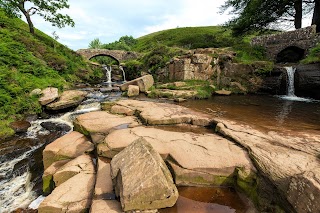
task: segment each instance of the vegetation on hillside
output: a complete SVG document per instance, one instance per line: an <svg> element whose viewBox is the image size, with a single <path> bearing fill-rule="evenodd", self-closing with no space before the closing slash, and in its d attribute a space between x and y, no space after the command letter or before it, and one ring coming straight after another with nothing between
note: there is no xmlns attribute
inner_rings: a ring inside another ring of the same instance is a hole
<svg viewBox="0 0 320 213"><path fill-rule="evenodd" d="M41 107L38 103L36 97L30 97L29 94L34 88L44 88L48 86L53 86L62 89L81 79L89 79L93 76L100 75L99 70L94 71L83 61L82 57L73 51L62 45L55 40L43 33L37 30L34 36L28 32L28 25L17 18L8 18L4 11L0 11L0 104L0 139L13 132L8 127L9 123L14 120L19 119L24 115L30 113L36 113L41 111Z"/></svg>
<svg viewBox="0 0 320 213"><path fill-rule="evenodd" d="M312 48L309 52L309 53L306 58L301 61L301 63L306 64L316 63L320 63L320 43L318 43L316 47Z"/></svg>

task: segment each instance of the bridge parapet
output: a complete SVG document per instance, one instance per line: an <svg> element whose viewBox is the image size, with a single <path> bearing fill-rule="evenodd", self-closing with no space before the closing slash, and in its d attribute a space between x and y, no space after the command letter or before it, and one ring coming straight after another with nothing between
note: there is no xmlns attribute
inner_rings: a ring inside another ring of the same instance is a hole
<svg viewBox="0 0 320 213"><path fill-rule="evenodd" d="M316 32L316 26L314 25L309 27L303 28L297 30L268 35L256 37L252 39L251 44L254 45L262 46L267 49L267 54L270 59L274 60L280 52L289 47L297 47L304 50L305 54L313 47L317 45L320 41L320 34Z"/></svg>
<svg viewBox="0 0 320 213"><path fill-rule="evenodd" d="M119 62L119 63L123 61L131 59L135 59L139 57L139 55L137 52L118 50L99 49L81 49L76 52L81 55L88 60L89 60L94 57L99 56L108 56L113 58Z"/></svg>

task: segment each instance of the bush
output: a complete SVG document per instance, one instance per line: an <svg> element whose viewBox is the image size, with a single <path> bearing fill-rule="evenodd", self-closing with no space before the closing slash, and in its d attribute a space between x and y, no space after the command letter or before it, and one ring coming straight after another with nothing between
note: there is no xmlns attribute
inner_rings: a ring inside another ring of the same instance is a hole
<svg viewBox="0 0 320 213"><path fill-rule="evenodd" d="M126 76L127 80L132 80L141 76L142 65L143 65L140 61L136 60L130 60L125 63L125 68Z"/></svg>

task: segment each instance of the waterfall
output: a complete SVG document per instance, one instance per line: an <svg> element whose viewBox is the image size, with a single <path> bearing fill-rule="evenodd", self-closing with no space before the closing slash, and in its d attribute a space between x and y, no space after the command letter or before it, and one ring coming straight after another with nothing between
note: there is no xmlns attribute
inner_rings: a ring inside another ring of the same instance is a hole
<svg viewBox="0 0 320 213"><path fill-rule="evenodd" d="M294 82L294 76L296 69L297 68L291 67L285 67L285 68L287 72L287 78L288 76L287 83L287 96L292 97L296 97L295 93Z"/></svg>
<svg viewBox="0 0 320 213"><path fill-rule="evenodd" d="M112 83L111 78L112 67L110 65L109 69L108 66L104 65L103 66L103 67L106 71L107 83Z"/></svg>
<svg viewBox="0 0 320 213"><path fill-rule="evenodd" d="M126 82L125 72L122 66L120 64L119 69L122 70L123 76L123 81Z"/></svg>

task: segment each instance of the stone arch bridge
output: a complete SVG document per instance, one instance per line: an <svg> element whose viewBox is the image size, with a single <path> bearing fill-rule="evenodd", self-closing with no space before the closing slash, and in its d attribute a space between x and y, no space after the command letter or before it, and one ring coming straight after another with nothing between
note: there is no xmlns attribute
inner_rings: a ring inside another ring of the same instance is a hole
<svg viewBox="0 0 320 213"><path fill-rule="evenodd" d="M121 50L117 50L99 49L81 49L76 52L81 55L88 60L89 60L94 57L99 56L108 56L116 60L120 63L123 61L131 59L135 59L138 58L139 54L135 52L125 51Z"/></svg>
<svg viewBox="0 0 320 213"><path fill-rule="evenodd" d="M316 46L320 41L320 33L317 33L315 25L309 27L303 28L297 30L285 32L269 35L256 37L252 39L251 44L256 45L263 46L267 51L267 56L271 59L277 62L296 62L300 60L306 56L310 49Z"/></svg>

